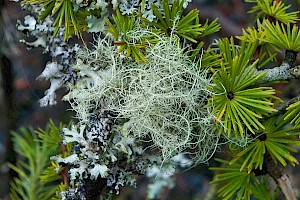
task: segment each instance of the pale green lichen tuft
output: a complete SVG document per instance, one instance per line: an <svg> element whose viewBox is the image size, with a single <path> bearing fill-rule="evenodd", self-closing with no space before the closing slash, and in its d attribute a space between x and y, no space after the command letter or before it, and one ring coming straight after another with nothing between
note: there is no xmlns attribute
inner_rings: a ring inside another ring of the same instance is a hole
<svg viewBox="0 0 300 200"><path fill-rule="evenodd" d="M212 122L214 117L205 106L208 98L211 94L207 87L210 82L206 71L200 68L198 64L191 61L189 57L183 51L176 36L167 37L160 34L158 43L151 48L147 48L146 57L146 63L137 63L132 60L124 58L118 53L116 48L107 37L99 40L94 50L85 49L80 51L77 56L77 63L75 67L78 71L79 76L81 77L76 85L65 98L69 100L81 123L88 123L90 117L95 115L101 110L109 110L118 114L118 118L122 118L126 121L121 128L124 136L130 135L138 139L150 140L151 144L159 149L162 154L163 158L167 160L180 153L187 154L193 158L194 163L205 162L212 156L217 146L219 137L213 132L213 126Z"/></svg>

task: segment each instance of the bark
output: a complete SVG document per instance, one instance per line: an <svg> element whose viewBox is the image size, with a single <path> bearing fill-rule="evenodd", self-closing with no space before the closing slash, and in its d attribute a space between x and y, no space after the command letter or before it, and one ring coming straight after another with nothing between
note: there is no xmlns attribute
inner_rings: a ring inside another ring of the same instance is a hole
<svg viewBox="0 0 300 200"><path fill-rule="evenodd" d="M296 200L295 194L290 181L289 177L285 174L282 175L282 176L276 179L276 181L281 189L281 190L284 195L286 199L287 200Z"/></svg>
<svg viewBox="0 0 300 200"><path fill-rule="evenodd" d="M286 199L287 200L296 200L296 197L289 178L285 173L283 173L284 166L282 164L274 162L269 154L268 153L265 157L265 166L269 175L274 179L280 188L282 192Z"/></svg>

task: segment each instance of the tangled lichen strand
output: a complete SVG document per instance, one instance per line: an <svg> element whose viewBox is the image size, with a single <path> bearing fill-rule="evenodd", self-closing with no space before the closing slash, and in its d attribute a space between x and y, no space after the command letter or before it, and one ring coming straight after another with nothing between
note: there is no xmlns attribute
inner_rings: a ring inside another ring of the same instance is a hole
<svg viewBox="0 0 300 200"><path fill-rule="evenodd" d="M159 41L155 46L147 49L146 59L148 63L137 63L121 57L117 52L116 48L110 45L111 43L105 39L99 40L95 50L91 51L84 50L79 53L76 67L79 71L80 76L85 78L80 80L74 88L69 92L68 99L72 101L72 107L77 113L79 119L84 123L88 122L88 117L96 113L100 109L106 109L116 112L120 118L123 118L129 121L123 127L123 134L130 134L136 138L142 139L150 137L154 146L159 148L164 158L168 159L177 154L192 149L189 153L197 163L206 161L206 159L212 155L218 142L218 138L213 132L211 122L213 118L208 109L204 107L210 94L207 86L210 81L207 77L206 72L202 70L184 54L178 43L178 39L174 36L168 37L160 36Z"/></svg>

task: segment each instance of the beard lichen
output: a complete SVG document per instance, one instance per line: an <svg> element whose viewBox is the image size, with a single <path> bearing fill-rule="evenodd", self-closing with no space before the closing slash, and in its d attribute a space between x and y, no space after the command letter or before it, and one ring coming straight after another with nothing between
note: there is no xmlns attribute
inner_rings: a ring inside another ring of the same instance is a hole
<svg viewBox="0 0 300 200"><path fill-rule="evenodd" d="M205 162L213 155L218 143L218 136L214 133L212 121L214 117L205 106L211 94L207 87L210 82L206 71L200 68L198 63L193 62L187 54L181 48L177 37L172 35L168 37L160 34L158 43L146 50L146 63L137 63L133 60L122 57L118 52L118 48L112 45L112 41L107 37L100 39L93 50L81 49L77 55L77 63L74 68L78 71L79 79L77 83L65 97L71 104L81 124L89 123L89 118L96 115L101 110L107 110L117 113L117 118L123 119L124 123L120 128L125 138L128 134L138 140L145 140L150 141L150 146L157 148L166 161L180 152L190 156L195 164Z"/></svg>

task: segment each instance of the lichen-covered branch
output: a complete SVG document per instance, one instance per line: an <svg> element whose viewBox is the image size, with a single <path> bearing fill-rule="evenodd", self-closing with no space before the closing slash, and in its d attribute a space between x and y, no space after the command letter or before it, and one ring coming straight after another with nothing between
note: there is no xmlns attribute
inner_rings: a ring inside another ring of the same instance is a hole
<svg viewBox="0 0 300 200"><path fill-rule="evenodd" d="M295 62L296 60L297 52L286 50L284 60L281 64L280 66L269 69L260 70L256 73L259 74L266 73L266 76L257 83L269 83L275 81L284 80L288 80L296 78L300 78L300 66L296 66Z"/></svg>
<svg viewBox="0 0 300 200"><path fill-rule="evenodd" d="M261 83L267 83L280 80L287 80L292 79L298 77L300 77L300 74L293 72L296 70L297 73L298 66L294 67L291 67L287 62L283 62L280 66L269 69L260 70L256 73L259 74L266 73L266 76L258 82Z"/></svg>

